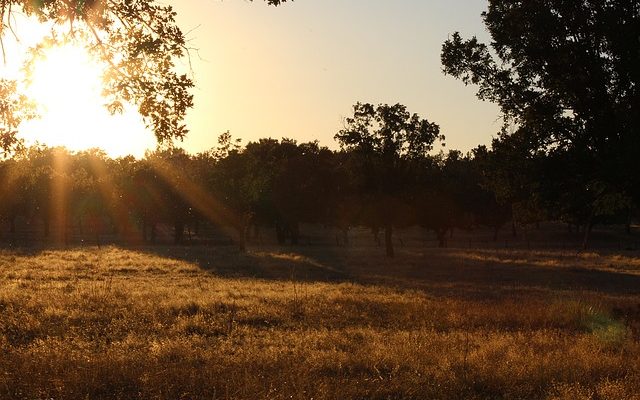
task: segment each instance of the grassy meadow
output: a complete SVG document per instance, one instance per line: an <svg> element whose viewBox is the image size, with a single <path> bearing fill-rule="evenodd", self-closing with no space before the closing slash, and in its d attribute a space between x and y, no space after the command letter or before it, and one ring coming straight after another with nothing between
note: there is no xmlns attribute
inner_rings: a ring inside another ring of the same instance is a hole
<svg viewBox="0 0 640 400"><path fill-rule="evenodd" d="M553 251L401 248L395 260L384 259L382 249L309 246L291 248L255 247L243 254L229 247L154 247L130 249L113 247L0 252L0 399L559 399L640 399L640 255L634 252L592 253Z"/></svg>

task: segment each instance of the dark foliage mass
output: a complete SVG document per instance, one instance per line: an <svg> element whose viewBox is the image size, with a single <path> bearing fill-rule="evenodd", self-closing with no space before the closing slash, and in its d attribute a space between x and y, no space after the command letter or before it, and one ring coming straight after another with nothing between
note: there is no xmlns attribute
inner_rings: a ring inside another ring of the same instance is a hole
<svg viewBox="0 0 640 400"><path fill-rule="evenodd" d="M640 4L637 0L571 2L565 1L519 1L491 0L483 18L492 39L490 46L479 42L475 37L465 41L457 32L443 45L442 58L445 73L460 79L466 84L478 85L478 98L498 103L505 118L505 127L499 138L494 141L492 152L486 157L496 189L505 200L520 204L528 203L549 211L551 217L572 222L587 222L585 244L591 226L604 215L612 215L622 209L630 210L639 202L640 165L637 154L640 144L640 50Z"/></svg>

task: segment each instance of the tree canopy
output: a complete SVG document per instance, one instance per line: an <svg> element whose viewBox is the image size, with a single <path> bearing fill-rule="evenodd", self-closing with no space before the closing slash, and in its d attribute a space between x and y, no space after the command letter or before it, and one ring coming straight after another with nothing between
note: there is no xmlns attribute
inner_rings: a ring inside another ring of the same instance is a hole
<svg viewBox="0 0 640 400"><path fill-rule="evenodd" d="M433 147L435 141L444 139L438 125L407 111L406 106L399 104L392 105L382 104L375 106L368 103L358 103L353 107L355 115L346 119L344 128L335 135L342 148L354 154L355 166L360 183L360 195L369 210L369 223L375 229L382 226L385 230L385 240L387 255L393 257L392 229L403 217L404 205L401 200L407 195L406 189L413 186L408 182L416 177L412 167L423 159Z"/></svg>
<svg viewBox="0 0 640 400"><path fill-rule="evenodd" d="M445 73L460 79L466 84L478 85L478 98L500 104L505 123L500 140L493 146L504 149L517 142L518 150L524 158L538 157L545 163L556 164L560 159L565 171L577 171L573 174L554 173L533 178L549 183L545 186L584 188L586 198L591 199L588 214L590 219L597 214L629 203L624 197L639 197L640 165L637 161L637 151L640 146L640 116L637 111L640 106L640 4L635 0L603 1L590 0L578 2L560 0L546 1L539 0L523 1L490 0L488 10L482 16L492 39L491 45L480 43L476 37L464 40L457 31L442 46L442 60ZM507 139L513 134L518 135L517 141ZM555 171L547 166L538 170ZM499 141L506 141L511 144L500 145Z"/></svg>

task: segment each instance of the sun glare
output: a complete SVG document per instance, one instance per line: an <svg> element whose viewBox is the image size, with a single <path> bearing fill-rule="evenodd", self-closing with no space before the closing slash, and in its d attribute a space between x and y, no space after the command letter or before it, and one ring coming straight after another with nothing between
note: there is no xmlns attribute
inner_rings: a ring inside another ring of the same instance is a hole
<svg viewBox="0 0 640 400"><path fill-rule="evenodd" d="M113 157L131 154L141 157L146 149L155 147L155 136L145 126L140 115L133 106L127 106L122 114L111 115L104 106L105 100L102 96L101 64L93 59L83 47L66 45L48 49L42 59L36 62L27 90L28 95L36 102L40 118L23 123L21 127L21 135L29 145L37 142L51 146L64 146L75 151L93 148L100 148Z"/></svg>

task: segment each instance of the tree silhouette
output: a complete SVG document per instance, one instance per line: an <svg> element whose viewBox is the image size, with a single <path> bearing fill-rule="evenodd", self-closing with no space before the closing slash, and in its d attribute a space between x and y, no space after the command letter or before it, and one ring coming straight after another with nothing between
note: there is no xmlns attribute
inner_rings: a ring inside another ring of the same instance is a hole
<svg viewBox="0 0 640 400"><path fill-rule="evenodd" d="M583 181L578 184L584 188L597 188L589 206L591 215L615 206L617 198L632 195L637 199L640 166L637 162L637 150L640 146L640 114L632 111L640 107L640 57L638 38L640 30L640 5L634 0L607 2L587 0L576 3L558 0L515 2L503 0L489 0L489 10L482 15L492 38L491 48L474 38L465 41L457 32L443 45L442 58L445 73L460 79L466 84L477 84L479 98L500 104L505 120L505 126L513 124L531 148L578 166Z"/></svg>
<svg viewBox="0 0 640 400"><path fill-rule="evenodd" d="M373 228L383 227L385 231L385 248L388 257L394 257L394 249L392 239L393 227L401 220L400 210L404 208L402 203L408 187L407 183L412 177L410 170L411 161L425 156L432 148L435 141L443 138L437 125L408 112L405 106L400 104L392 105L381 104L377 106L366 103L357 103L354 107L354 116L346 119L344 129L338 132L335 136L344 150L349 151L355 159L360 179L360 194L371 210L372 218L370 222Z"/></svg>

